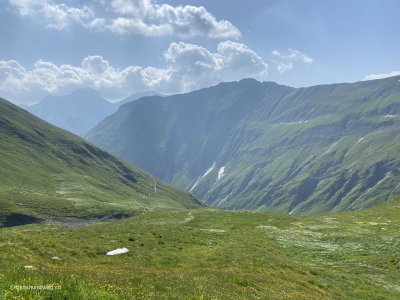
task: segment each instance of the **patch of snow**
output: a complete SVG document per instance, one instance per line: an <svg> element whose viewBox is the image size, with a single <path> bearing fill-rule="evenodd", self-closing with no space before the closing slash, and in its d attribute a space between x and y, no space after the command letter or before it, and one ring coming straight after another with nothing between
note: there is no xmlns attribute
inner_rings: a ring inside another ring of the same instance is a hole
<svg viewBox="0 0 400 300"><path fill-rule="evenodd" d="M219 229L205 229L201 228L197 230L204 231L218 233L225 233L226 231L227 230Z"/></svg>
<svg viewBox="0 0 400 300"><path fill-rule="evenodd" d="M295 209L296 208L292 209L289 213L289 215L292 215Z"/></svg>
<svg viewBox="0 0 400 300"><path fill-rule="evenodd" d="M225 177L225 166L224 166L220 168L218 174L217 180L221 179L224 175Z"/></svg>
<svg viewBox="0 0 400 300"><path fill-rule="evenodd" d="M125 248L118 248L114 250L110 251L105 254L108 256L112 256L122 254L129 252L129 250L128 249L124 247Z"/></svg>
<svg viewBox="0 0 400 300"><path fill-rule="evenodd" d="M196 186L200 183L200 181L204 178L215 168L216 162L214 161L213 165L208 169L206 171L202 176L202 177L198 179L189 191L190 192L192 192Z"/></svg>
<svg viewBox="0 0 400 300"><path fill-rule="evenodd" d="M190 192L192 192L195 188L200 182L202 178L200 179L198 179L189 191Z"/></svg>
<svg viewBox="0 0 400 300"><path fill-rule="evenodd" d="M56 256L55 256L51 258L53 259L51 260L59 261L62 259Z"/></svg>
<svg viewBox="0 0 400 300"><path fill-rule="evenodd" d="M216 165L215 161L212 166L206 171L202 177L203 178L207 176L215 167L215 163Z"/></svg>
<svg viewBox="0 0 400 300"><path fill-rule="evenodd" d="M390 114L386 115L385 114L384 118L392 118L399 117L400 115L388 115Z"/></svg>
<svg viewBox="0 0 400 300"><path fill-rule="evenodd" d="M363 137L359 139L356 144L357 144L364 140L365 137Z"/></svg>
<svg viewBox="0 0 400 300"><path fill-rule="evenodd" d="M220 229L208 229L209 232L223 233L227 231L226 230Z"/></svg>
<svg viewBox="0 0 400 300"><path fill-rule="evenodd" d="M290 125L305 124L309 122L309 120L302 120L304 121L290 122L286 122L273 124L273 127L281 125Z"/></svg>
<svg viewBox="0 0 400 300"><path fill-rule="evenodd" d="M25 269L36 270L36 267L29 265L24 266Z"/></svg>

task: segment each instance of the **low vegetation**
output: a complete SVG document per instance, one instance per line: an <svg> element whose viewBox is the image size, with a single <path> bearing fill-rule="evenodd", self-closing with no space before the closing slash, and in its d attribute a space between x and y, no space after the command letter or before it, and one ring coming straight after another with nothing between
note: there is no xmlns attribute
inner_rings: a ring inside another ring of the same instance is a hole
<svg viewBox="0 0 400 300"><path fill-rule="evenodd" d="M191 195L164 184L139 169L120 160L76 136L49 124L0 98L0 139L1 143L0 160L0 225L6 222L8 218L15 222L15 214L19 214L21 220L28 220L32 217L43 220L53 217L57 218L72 217L94 217L103 216L117 212L135 213L149 207L195 208L200 205Z"/></svg>
<svg viewBox="0 0 400 300"><path fill-rule="evenodd" d="M36 224L0 229L0 287L1 299L246 299L400 299L400 199L395 199L369 210L303 217L260 212L232 212L208 209L184 210L150 210L124 220L100 223L75 228L51 225ZM106 256L107 252L118 248L126 248L130 251L120 255ZM45 286L48 290L31 290L28 286Z"/></svg>

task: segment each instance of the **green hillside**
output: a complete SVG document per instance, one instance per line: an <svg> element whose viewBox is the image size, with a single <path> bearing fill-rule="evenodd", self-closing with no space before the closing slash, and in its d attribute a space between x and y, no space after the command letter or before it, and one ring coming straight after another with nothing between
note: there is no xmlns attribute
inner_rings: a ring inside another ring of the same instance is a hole
<svg viewBox="0 0 400 300"><path fill-rule="evenodd" d="M251 79L222 84L190 93L162 98L158 97L147 98L123 106L113 115L107 118L89 133L87 137L93 143L135 164L159 178L187 190L211 206L232 209L255 209L306 214L327 211L354 210L372 206L400 194L400 83L400 76L378 80L317 86L297 89L270 82L259 82Z"/></svg>
<svg viewBox="0 0 400 300"><path fill-rule="evenodd" d="M92 217L103 216L113 213L132 213L145 208L158 207L193 208L199 205L195 199L186 193L166 185L156 180L151 176L119 160L78 137L55 127L45 122L4 100L0 99L0 221L6 225L35 221L35 219L48 219L52 217Z"/></svg>
<svg viewBox="0 0 400 300"><path fill-rule="evenodd" d="M315 217L299 217L273 213L241 211L237 212L206 209L186 210L164 210L150 211L122 221L101 223L82 228L72 228L44 225L32 225L1 229L0 242L3 246L0 255L0 299L7 299L193 299L400 299L400 199L395 199L382 205L366 211L334 213ZM130 252L114 256L106 256L106 252L125 246ZM24 286L53 286L59 288L55 290L28 290Z"/></svg>

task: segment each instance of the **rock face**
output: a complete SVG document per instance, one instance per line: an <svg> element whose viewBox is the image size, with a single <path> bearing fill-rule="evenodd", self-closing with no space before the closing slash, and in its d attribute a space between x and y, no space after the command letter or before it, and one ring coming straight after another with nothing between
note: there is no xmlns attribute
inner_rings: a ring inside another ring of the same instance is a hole
<svg viewBox="0 0 400 300"><path fill-rule="evenodd" d="M400 193L400 97L400 76L385 79L353 83L325 85L306 88L293 88L272 83L247 79L239 82L223 83L213 87L185 94L165 97L151 97L124 105L114 114L106 118L87 135L88 139L99 146L134 163L159 178L185 189L212 206L230 209L264 209L297 213L311 213L336 210L352 210L368 207Z"/></svg>

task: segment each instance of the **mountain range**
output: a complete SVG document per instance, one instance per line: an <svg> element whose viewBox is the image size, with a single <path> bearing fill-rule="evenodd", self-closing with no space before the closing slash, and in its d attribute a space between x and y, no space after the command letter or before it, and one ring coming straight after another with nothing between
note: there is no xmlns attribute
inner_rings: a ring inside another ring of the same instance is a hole
<svg viewBox="0 0 400 300"><path fill-rule="evenodd" d="M189 93L164 97L153 96L126 104L115 113L107 117L86 135L87 139L102 148L137 165L160 179L191 192L195 196L211 206L228 209L270 210L301 214L307 214L325 211L354 210L372 206L400 193L400 85L400 76L378 80L294 88L271 82L261 82L251 79L221 84Z"/></svg>
<svg viewBox="0 0 400 300"><path fill-rule="evenodd" d="M104 98L95 90L88 88L73 92L73 93L61 96L47 96L40 102L31 106L21 107L44 120L58 127L62 128L78 135L82 135L86 133L95 126L99 122L107 116L113 113L122 105L146 96L162 95L154 91L140 92L115 103L111 103Z"/></svg>
<svg viewBox="0 0 400 300"><path fill-rule="evenodd" d="M195 208L200 206L199 202L187 193L162 183L152 176L96 147L88 142L68 132L53 126L5 100L0 98L0 183L0 224L7 225L16 225L54 218L75 217L95 217L118 213L130 214L144 209L165 207L174 208Z"/></svg>

